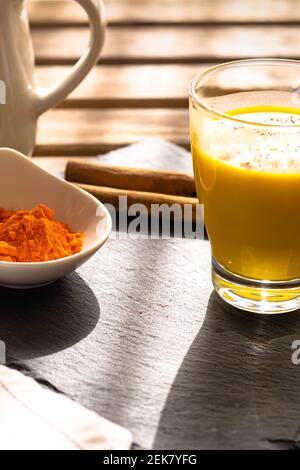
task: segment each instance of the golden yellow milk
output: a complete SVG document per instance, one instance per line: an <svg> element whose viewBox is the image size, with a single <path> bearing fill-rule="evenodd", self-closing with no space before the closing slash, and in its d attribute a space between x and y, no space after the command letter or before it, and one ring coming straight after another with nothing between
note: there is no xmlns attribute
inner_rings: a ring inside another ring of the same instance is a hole
<svg viewBox="0 0 300 470"><path fill-rule="evenodd" d="M243 277L262 280L286 280L300 278L300 110L291 108L266 106L238 109L227 113L246 122L258 122L262 125L257 127L232 121L227 128L222 119L209 118L198 133L198 123L192 121L191 136L195 179L200 202L204 204L205 223L211 244L213 258L226 269ZM270 128L263 124L274 124Z"/></svg>

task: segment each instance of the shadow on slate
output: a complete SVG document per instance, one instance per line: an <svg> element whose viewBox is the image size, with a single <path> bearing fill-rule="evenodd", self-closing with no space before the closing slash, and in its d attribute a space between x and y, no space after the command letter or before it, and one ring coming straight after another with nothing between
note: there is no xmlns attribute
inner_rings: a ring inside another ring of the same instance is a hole
<svg viewBox="0 0 300 470"><path fill-rule="evenodd" d="M99 320L100 310L98 302L93 292L78 274L74 273L50 285L32 290L17 290L0 288L1 305L0 310L0 339L5 341L8 361L27 359L48 355L67 348L75 344L88 335L95 327Z"/></svg>
<svg viewBox="0 0 300 470"><path fill-rule="evenodd" d="M296 339L300 339L300 311L278 316L260 316L239 311L221 301L215 293L211 293L204 324L194 340L183 361L171 388L161 415L153 448L160 449L300 449L300 366L293 365L291 361L291 344Z"/></svg>

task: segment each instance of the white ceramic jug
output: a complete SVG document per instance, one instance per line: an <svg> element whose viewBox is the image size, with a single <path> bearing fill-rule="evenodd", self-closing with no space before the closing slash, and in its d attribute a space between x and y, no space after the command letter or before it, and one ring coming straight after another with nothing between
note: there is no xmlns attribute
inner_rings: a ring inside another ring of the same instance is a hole
<svg viewBox="0 0 300 470"><path fill-rule="evenodd" d="M37 120L40 115L63 100L80 83L97 61L104 41L105 21L102 0L75 0L86 10L91 26L91 38L89 48L73 68L71 72L59 85L55 85L50 89L41 89L38 85L35 75L34 66L34 57L27 16L23 0L0 0L0 147L10 147L30 156L33 152L35 141Z"/></svg>

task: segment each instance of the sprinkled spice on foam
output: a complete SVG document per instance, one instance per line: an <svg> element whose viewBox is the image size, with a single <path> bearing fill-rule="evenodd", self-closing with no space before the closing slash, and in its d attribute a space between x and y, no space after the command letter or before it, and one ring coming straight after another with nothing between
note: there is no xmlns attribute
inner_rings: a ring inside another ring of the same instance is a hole
<svg viewBox="0 0 300 470"><path fill-rule="evenodd" d="M247 170L257 170L265 172L285 172L287 173L300 172L300 133L299 129L292 126L296 124L300 127L300 114L296 114L275 112L251 112L240 114L234 114L234 116L240 118L244 121L253 122L257 122L261 124L278 124L278 126L271 129L267 127L254 127L248 126L246 122L238 125L234 124L230 121L218 120L207 120L201 138L201 146L207 155L236 167ZM291 127L279 127L287 125Z"/></svg>

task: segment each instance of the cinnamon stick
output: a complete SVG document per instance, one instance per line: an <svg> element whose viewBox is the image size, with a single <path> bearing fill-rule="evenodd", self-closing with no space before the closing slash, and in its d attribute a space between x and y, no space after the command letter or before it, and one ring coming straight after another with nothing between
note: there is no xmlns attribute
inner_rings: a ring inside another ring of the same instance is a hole
<svg viewBox="0 0 300 470"><path fill-rule="evenodd" d="M182 210L182 214L187 217L191 214L193 223L196 223L196 209L198 202L197 198L163 194L140 191L121 189L99 186L83 184L76 184L77 186L93 195L103 203L107 203L113 205L117 210L119 207L120 196L127 196L127 205L128 207L134 204L143 204L147 209L149 216L151 213L152 204L166 204L170 206L174 204L179 204ZM191 205L191 212L192 213L187 214L186 209L184 211L184 205Z"/></svg>
<svg viewBox="0 0 300 470"><path fill-rule="evenodd" d="M168 194L180 196L192 197L196 195L195 183L193 176L187 174L174 172L117 166L99 162L88 162L84 160L72 160L68 162L65 176L67 181L86 184L138 191L154 193Z"/></svg>

